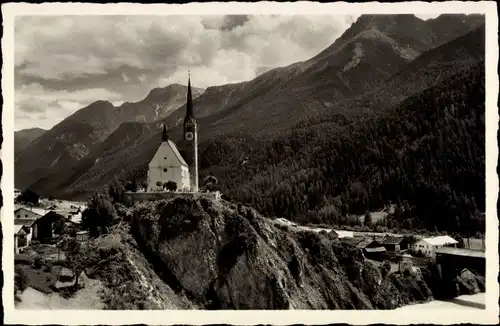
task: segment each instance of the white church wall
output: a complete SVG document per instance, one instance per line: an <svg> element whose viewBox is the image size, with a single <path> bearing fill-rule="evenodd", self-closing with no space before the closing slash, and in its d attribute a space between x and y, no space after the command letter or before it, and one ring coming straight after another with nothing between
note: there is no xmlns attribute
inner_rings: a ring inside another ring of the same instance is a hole
<svg viewBox="0 0 500 326"><path fill-rule="evenodd" d="M163 186L159 187L156 185L159 180L162 184L169 181L173 181L176 182L178 190L186 191L186 189L189 190L189 173L187 167L181 166L182 167L168 166L164 166L160 167L150 167L148 174L148 191L162 190Z"/></svg>
<svg viewBox="0 0 500 326"><path fill-rule="evenodd" d="M170 142L162 142L152 159L149 165L148 176L148 191L157 191L163 188L156 185L159 180L162 184L169 181L175 181L179 190L189 189L189 171L187 166L183 165L178 157L172 148L174 144Z"/></svg>

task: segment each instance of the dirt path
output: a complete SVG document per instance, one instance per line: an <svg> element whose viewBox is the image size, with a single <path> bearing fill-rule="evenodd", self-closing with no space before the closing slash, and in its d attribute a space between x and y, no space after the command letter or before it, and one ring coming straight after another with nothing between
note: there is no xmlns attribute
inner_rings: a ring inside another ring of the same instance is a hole
<svg viewBox="0 0 500 326"><path fill-rule="evenodd" d="M100 310L104 309L105 304L99 301L99 293L102 288L101 282L96 280L88 280L84 288L78 291L73 297L66 299L56 293L46 294L29 287L20 295L21 301L15 305L16 309L49 310L69 309L84 310L92 309L93 310Z"/></svg>

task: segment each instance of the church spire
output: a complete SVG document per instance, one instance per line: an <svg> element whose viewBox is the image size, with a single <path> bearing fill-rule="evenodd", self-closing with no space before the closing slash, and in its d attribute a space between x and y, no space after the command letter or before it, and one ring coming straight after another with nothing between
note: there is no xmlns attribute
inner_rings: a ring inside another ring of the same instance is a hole
<svg viewBox="0 0 500 326"><path fill-rule="evenodd" d="M188 88L187 93L186 112L186 120L190 119L194 119L193 109L192 94L190 80L190 73L188 70Z"/></svg>
<svg viewBox="0 0 500 326"><path fill-rule="evenodd" d="M168 136L165 122L163 125L162 141L165 142L169 141L168 140Z"/></svg>

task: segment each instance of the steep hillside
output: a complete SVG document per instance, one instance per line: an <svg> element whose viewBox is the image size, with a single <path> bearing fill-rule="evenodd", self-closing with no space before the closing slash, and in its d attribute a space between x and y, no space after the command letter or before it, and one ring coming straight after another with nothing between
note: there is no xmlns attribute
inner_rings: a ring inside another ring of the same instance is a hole
<svg viewBox="0 0 500 326"><path fill-rule="evenodd" d="M31 128L29 129L25 129L18 131L14 132L14 152L15 158L32 142L41 136L47 130L39 128Z"/></svg>
<svg viewBox="0 0 500 326"><path fill-rule="evenodd" d="M203 144L200 156L204 176L211 172L221 181L221 190L232 198L250 204L265 213L298 221L341 225L349 222L345 215L350 213L359 214L379 209L392 202L409 209L383 226L405 228L425 228L472 234L484 231L484 219L478 213L485 210L485 146L485 111L484 62L481 62L394 106L377 113L368 113L356 117L341 115L305 121L292 130L289 135L267 141L254 138L226 137ZM245 157L251 158L246 165L237 164Z"/></svg>
<svg viewBox="0 0 500 326"><path fill-rule="evenodd" d="M351 99L385 84L388 78L405 68L407 64L424 52L450 41L476 28L484 16L468 16L462 15L438 17L429 24L413 15L363 15L329 47L311 59L268 71L247 83L238 84L228 98L221 95L217 109L208 118L205 112L199 117L207 117L203 122L203 132L211 136L218 136L235 130L264 135L286 130L305 117L325 112L334 108L337 112L343 108L336 106L337 102ZM179 122L184 111L181 107L180 112L173 115L168 120L170 126ZM203 107L203 97L199 97L199 107Z"/></svg>
<svg viewBox="0 0 500 326"><path fill-rule="evenodd" d="M24 188L33 184L43 183L39 179L47 179L48 175L74 165L89 154L96 146L102 142L124 122L134 121L149 122L164 117L184 102L187 86L174 84L161 89L157 88L151 91L144 100L134 103L125 103L118 107L114 107L109 101L97 101L82 109L65 119L30 144L16 160L15 179L16 187ZM199 96L204 90L195 88L192 96Z"/></svg>
<svg viewBox="0 0 500 326"><path fill-rule="evenodd" d="M185 293L190 300L208 309L389 309L413 302L425 301L431 297L431 292L421 278L414 276L405 277L398 274L385 275L375 266L364 260L360 250L340 244L336 237L305 231L294 231L275 225L272 221L262 217L253 209L246 207L231 207L228 203L211 201L207 199L193 200L178 198L172 201L138 204L134 206L132 213L132 232L142 251L171 288L180 293Z"/></svg>
<svg viewBox="0 0 500 326"><path fill-rule="evenodd" d="M485 25L481 26L466 34L438 47L423 53L416 59L409 63L398 72L385 81L382 86L366 93L353 100L345 101L337 104L358 110L377 110L394 105L401 101L407 97L418 93L428 88L436 85L453 75L461 73L483 61L485 57Z"/></svg>

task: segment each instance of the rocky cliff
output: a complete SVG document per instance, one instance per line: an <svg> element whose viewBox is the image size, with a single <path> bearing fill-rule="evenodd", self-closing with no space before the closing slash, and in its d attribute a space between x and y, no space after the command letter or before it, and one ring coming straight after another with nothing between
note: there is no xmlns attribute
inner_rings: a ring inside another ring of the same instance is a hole
<svg viewBox="0 0 500 326"><path fill-rule="evenodd" d="M293 231L259 215L254 209L221 201L217 202L206 199L195 200L182 198L177 198L173 200L136 204L129 213L132 219L131 231L140 249L166 284L176 292L186 296L194 305L208 309L390 309L406 304L429 300L432 294L424 281L417 276L403 276L396 273L383 275L379 269L367 261L359 250L339 242L335 236L306 231Z"/></svg>

